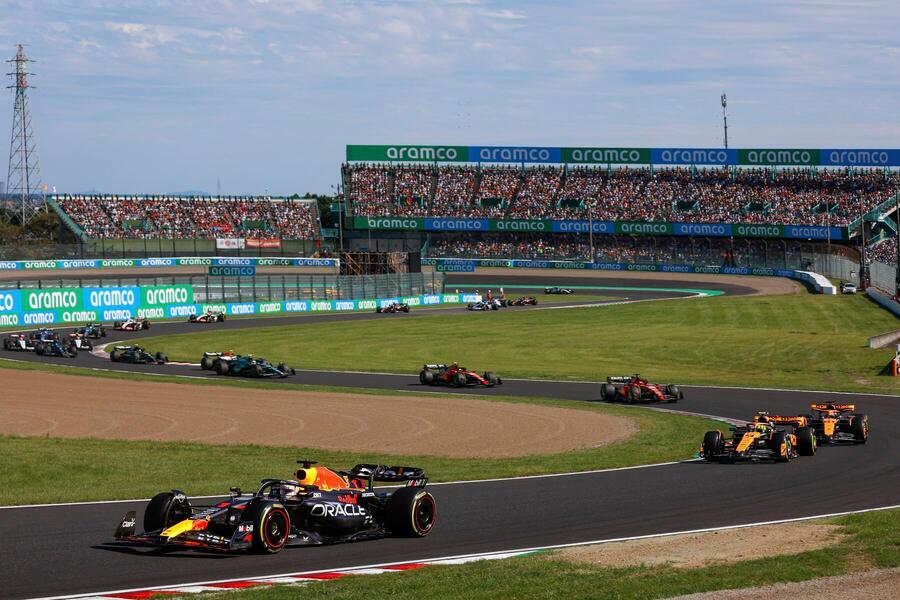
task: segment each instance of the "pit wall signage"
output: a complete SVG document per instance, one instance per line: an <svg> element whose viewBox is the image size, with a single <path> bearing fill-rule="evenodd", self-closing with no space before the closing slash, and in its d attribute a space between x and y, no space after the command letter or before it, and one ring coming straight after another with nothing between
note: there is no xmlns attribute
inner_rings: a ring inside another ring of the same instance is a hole
<svg viewBox="0 0 900 600"><path fill-rule="evenodd" d="M513 220L423 217L378 217L356 216L353 220L353 228L359 230L474 232L579 233L642 235L660 235L694 237L778 238L812 240L847 240L846 227L838 227L712 223L642 222L623 222L576 220Z"/></svg>
<svg viewBox="0 0 900 600"><path fill-rule="evenodd" d="M305 267L339 267L339 259L326 258L286 257L164 257L162 258L128 259L45 260L35 261L0 261L0 270L36 270L130 268L147 268L195 266L218 267L243 267L276 266Z"/></svg>
<svg viewBox="0 0 900 600"><path fill-rule="evenodd" d="M346 161L405 162L443 162L541 164L585 164L742 166L824 166L893 167L900 166L900 149L823 149L785 148L741 149L705 148L566 147L398 145L346 145Z"/></svg>

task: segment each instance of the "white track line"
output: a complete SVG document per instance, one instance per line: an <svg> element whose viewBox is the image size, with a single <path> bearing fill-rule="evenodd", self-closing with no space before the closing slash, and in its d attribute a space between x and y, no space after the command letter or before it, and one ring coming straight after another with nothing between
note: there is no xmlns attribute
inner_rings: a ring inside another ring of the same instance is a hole
<svg viewBox="0 0 900 600"><path fill-rule="evenodd" d="M681 531L603 539L563 544L532 547L473 554L448 556L408 561L363 565L341 569L293 572L255 577L184 583L153 587L128 589L73 595L58 596L39 598L33 600L71 600L140 592L153 590L162 591L189 586L204 586L221 584L238 581L259 581L300 576L326 572L343 572L352 573L356 571L374 570L392 566L413 563L443 563L464 562L481 559L504 558L535 552L609 543L723 531L759 526L792 523L900 508L900 504L857 510L823 514L801 517Z"/></svg>

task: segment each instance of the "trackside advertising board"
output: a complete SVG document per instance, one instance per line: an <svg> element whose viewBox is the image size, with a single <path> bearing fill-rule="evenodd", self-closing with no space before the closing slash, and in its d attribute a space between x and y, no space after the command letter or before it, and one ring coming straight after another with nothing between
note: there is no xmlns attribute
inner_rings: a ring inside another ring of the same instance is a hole
<svg viewBox="0 0 900 600"><path fill-rule="evenodd" d="M550 147L510 146L376 145L346 145L346 161L401 162L445 162L590 165L595 164L687 165L720 166L795 166L894 167L900 166L900 149L818 149L788 148L740 149L704 148Z"/></svg>
<svg viewBox="0 0 900 600"><path fill-rule="evenodd" d="M163 258L126 259L43 260L35 261L0 261L0 270L32 270L130 268L202 266L241 267L279 266L296 267L339 267L339 259L326 258L284 257L165 257Z"/></svg>
<svg viewBox="0 0 900 600"><path fill-rule="evenodd" d="M301 300L206 304L195 303L192 286L174 286L125 287L111 288L77 288L0 291L0 327L78 326L93 321L109 322L139 316L154 319L186 319L191 315L198 315L210 310L223 312L230 317L280 314L349 311L373 311L392 302L406 303L413 307L437 306L442 304L477 302L482 298L475 294L435 294L401 297L345 300Z"/></svg>
<svg viewBox="0 0 900 600"><path fill-rule="evenodd" d="M847 239L846 227L833 227L828 228L819 226L769 225L714 223L641 222L624 222L576 220L529 220L519 219L509 220L462 218L416 217L375 217L355 216L352 221L354 229L363 230L474 232L584 233L588 233L592 228L593 234L666 235L675 236L783 238L787 239L840 240Z"/></svg>

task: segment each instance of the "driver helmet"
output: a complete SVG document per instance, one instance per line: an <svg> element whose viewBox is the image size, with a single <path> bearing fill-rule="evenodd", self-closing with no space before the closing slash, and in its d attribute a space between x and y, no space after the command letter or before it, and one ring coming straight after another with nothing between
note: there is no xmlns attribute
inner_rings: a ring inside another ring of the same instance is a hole
<svg viewBox="0 0 900 600"><path fill-rule="evenodd" d="M302 488L300 485L284 482L272 487L273 493L283 498L294 498L300 495Z"/></svg>
<svg viewBox="0 0 900 600"><path fill-rule="evenodd" d="M766 422L760 422L755 425L755 431L759 433L766 433L769 429L769 424Z"/></svg>

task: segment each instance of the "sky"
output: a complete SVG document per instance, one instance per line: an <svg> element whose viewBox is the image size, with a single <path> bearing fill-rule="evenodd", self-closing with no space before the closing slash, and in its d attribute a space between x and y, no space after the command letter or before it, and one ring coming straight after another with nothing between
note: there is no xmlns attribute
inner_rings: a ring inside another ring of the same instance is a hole
<svg viewBox="0 0 900 600"><path fill-rule="evenodd" d="M307 0L0 0L0 57L13 58L16 43L24 43L35 73L29 97L43 181L63 192L164 193L193 190L231 194L328 193L338 182L346 144L403 144L682 147L720 147L723 142L720 94L728 93L730 147L900 148L900 41L895 32L900 19L900 3L895 0L683 0L562 0L554 2L474 0L415 1ZM0 108L0 133L11 130L13 95L9 92Z"/></svg>

